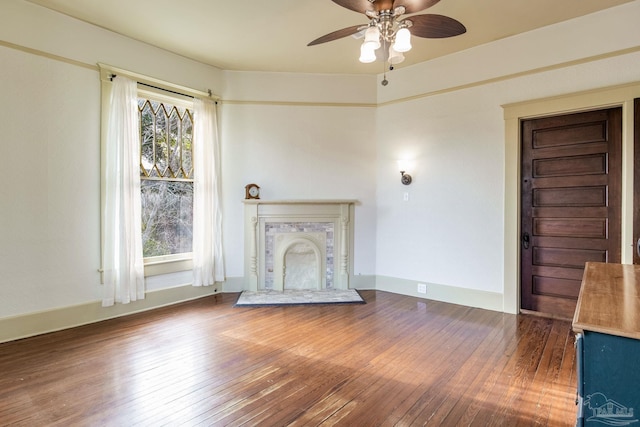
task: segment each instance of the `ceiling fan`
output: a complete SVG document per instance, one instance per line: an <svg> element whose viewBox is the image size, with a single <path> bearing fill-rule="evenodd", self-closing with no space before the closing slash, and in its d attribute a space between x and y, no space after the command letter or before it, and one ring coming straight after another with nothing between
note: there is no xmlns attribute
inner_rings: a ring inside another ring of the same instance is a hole
<svg viewBox="0 0 640 427"><path fill-rule="evenodd" d="M364 32L364 41L361 47L360 62L369 63L381 58L390 64L390 68L404 60L403 53L411 49L410 39L411 35L423 38L446 38L456 36L466 32L465 26L457 20L446 16L434 14L427 14L415 15L402 18L402 15L418 12L435 5L441 0L331 0L336 4L356 12L363 13L369 18L369 23L364 25L355 25L329 33L310 42L309 47ZM384 49L375 54L380 47Z"/></svg>

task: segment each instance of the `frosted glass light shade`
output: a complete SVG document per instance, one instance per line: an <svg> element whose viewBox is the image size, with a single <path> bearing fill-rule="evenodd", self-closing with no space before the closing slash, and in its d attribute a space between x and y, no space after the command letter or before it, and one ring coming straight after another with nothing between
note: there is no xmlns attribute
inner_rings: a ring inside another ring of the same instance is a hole
<svg viewBox="0 0 640 427"><path fill-rule="evenodd" d="M372 45L371 43L364 42L361 47L361 52L359 60L363 63L370 63L375 61L376 59L375 50Z"/></svg>
<svg viewBox="0 0 640 427"><path fill-rule="evenodd" d="M364 44L365 43L373 45L373 50L380 48L380 32L377 26L369 26L365 32Z"/></svg>
<svg viewBox="0 0 640 427"><path fill-rule="evenodd" d="M407 173L412 172L413 167L413 163L411 160L405 159L401 159L397 161L397 163L399 171Z"/></svg>
<svg viewBox="0 0 640 427"><path fill-rule="evenodd" d="M398 64L404 61L405 59L404 55L402 53L398 52L393 49L393 46L390 46L389 49L388 62L393 65Z"/></svg>
<svg viewBox="0 0 640 427"><path fill-rule="evenodd" d="M411 35L410 31L406 28L400 28L397 32L395 36L395 42L393 46L394 50L401 53L409 51L412 47L411 42Z"/></svg>

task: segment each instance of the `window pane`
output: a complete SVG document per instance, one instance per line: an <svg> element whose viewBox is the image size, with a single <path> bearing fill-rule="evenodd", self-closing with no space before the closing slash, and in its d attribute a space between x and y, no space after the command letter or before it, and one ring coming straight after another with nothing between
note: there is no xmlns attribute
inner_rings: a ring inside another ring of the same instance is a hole
<svg viewBox="0 0 640 427"><path fill-rule="evenodd" d="M141 148L141 176L152 176L152 169L154 165L154 152L153 148L154 132L154 124L155 116L149 101L139 100L140 110L140 126Z"/></svg>
<svg viewBox="0 0 640 427"><path fill-rule="evenodd" d="M183 117L182 124L182 136L183 140L182 155L182 167L185 178L193 178L192 150L193 128L193 124L190 110L187 110Z"/></svg>
<svg viewBox="0 0 640 427"><path fill-rule="evenodd" d="M168 143L169 165L169 170L167 173L167 177L178 178L185 178L181 175L180 166L180 150L181 146L180 123L180 118L178 114L178 111L175 107L171 109L169 117L169 139Z"/></svg>
<svg viewBox="0 0 640 427"><path fill-rule="evenodd" d="M176 254L192 251L193 198L193 183L159 180L143 180L141 181L142 217L142 232L143 252L144 258L149 257Z"/></svg>
<svg viewBox="0 0 640 427"><path fill-rule="evenodd" d="M170 177L167 173L168 163L168 116L164 107L164 105L161 105L156 115L155 130L155 163L157 170L158 176L165 177Z"/></svg>

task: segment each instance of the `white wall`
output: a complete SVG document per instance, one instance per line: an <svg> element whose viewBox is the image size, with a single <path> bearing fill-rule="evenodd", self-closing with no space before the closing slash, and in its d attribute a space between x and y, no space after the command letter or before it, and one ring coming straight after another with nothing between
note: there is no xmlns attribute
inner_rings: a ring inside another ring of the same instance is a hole
<svg viewBox="0 0 640 427"><path fill-rule="evenodd" d="M24 323L19 316L30 315L34 330L46 331L54 313L67 312L66 318L80 315L86 320L69 320L68 325L151 307L153 305L108 309L98 307L103 287L99 284L100 250L100 81L97 66L99 62L202 91L209 89L231 101L220 103L224 237L227 277L241 283L243 250L242 203L245 183L258 182L266 198L352 198L362 201L357 207L356 244L362 251L354 262L359 273L373 275L375 268L375 92L375 77L270 74L260 73L227 73L64 16L21 0L7 0L0 3L0 89L0 151L4 160L3 174L10 185L0 186L0 317L10 328ZM147 290L162 290L190 284L190 273L148 277ZM170 298L189 298L181 291L173 291L157 301L170 304ZM2 330L0 341L12 335ZM26 329L13 336L30 334Z"/></svg>
<svg viewBox="0 0 640 427"><path fill-rule="evenodd" d="M210 89L223 96L220 113L223 164L224 238L227 273L232 279L242 275L242 201L244 184L257 182L268 199L311 198L354 198L361 202L356 208L355 275L377 275L379 288L415 295L414 281L426 281L454 302L473 304L462 293L500 299L510 284L505 282L507 237L505 224L514 222L504 207L513 202L507 178L514 165L504 162L513 141L505 141L502 104L564 94L638 80L640 2L635 2L582 18L389 73L390 85L382 89L373 77L224 72L117 35L20 0L6 0L0 3L0 75L0 144L6 181L0 192L0 319L96 302L100 298L99 265L99 78L95 63L101 62L199 90ZM414 185L402 187L395 161L409 155L415 160ZM152 282L154 289L185 284L184 276ZM403 192L409 191L409 202L402 201Z"/></svg>
<svg viewBox="0 0 640 427"><path fill-rule="evenodd" d="M115 34L20 0L10 0L0 3L0 91L2 98L0 109L0 150L5 161L4 175L11 184L2 186L0 203L0 319L23 314L77 306L98 301L103 296L99 273L100 261L100 82L97 63L102 62L183 85L201 89L222 87L221 71ZM190 279L182 274L148 278L148 290L187 285Z"/></svg>
<svg viewBox="0 0 640 427"><path fill-rule="evenodd" d="M228 275L234 277L243 276L243 211L244 185L256 182L261 188L261 198L270 200L311 199L356 199L355 228L355 274L375 274L375 125L375 109L368 107L350 107L336 106L328 107L285 105L226 104L222 105L221 124L223 147L222 159L224 166L224 244L229 256L226 263Z"/></svg>
<svg viewBox="0 0 640 427"><path fill-rule="evenodd" d="M355 209L355 240L354 275L373 277L375 272L376 211L375 207L376 181L375 105L376 99L375 76L330 75L225 71L225 86L221 108L222 156L224 171L223 188L224 246L229 255L226 260L227 275L233 277L243 276L243 211L244 185L256 182L261 188L261 198L270 200L287 199L358 199ZM373 281L368 279L358 283L373 287Z"/></svg>
<svg viewBox="0 0 640 427"><path fill-rule="evenodd" d="M494 292L502 292L503 157L503 127L500 108L496 105L484 105L477 90L460 92L382 107L378 112L378 163L377 187L378 229L376 271L379 275ZM410 158L415 165L410 172L414 180L410 186L402 186L396 159ZM404 193L409 193L409 200L404 202Z"/></svg>
<svg viewBox="0 0 640 427"><path fill-rule="evenodd" d="M507 174L505 166L517 171L518 158L506 157L505 147L516 153L518 141L505 141L505 121L501 105L634 82L640 80L640 28L634 24L640 17L640 2L633 2L619 7L482 46L432 61L389 73L390 84L379 91L380 106L377 112L378 162L377 180L377 249L376 272L378 276L404 279L394 283L384 279L378 288L416 295L416 282L423 282L434 286L440 299L513 311L517 310L517 280L505 280L505 270L517 271L517 258L505 252L505 248L517 251L512 242L518 235L512 228L505 234L505 224L517 222L517 210L507 210L509 217L505 217L505 205L516 205L518 194L504 192L507 187L518 188L514 174ZM408 187L401 185L395 160L406 156L415 161L414 183ZM470 295L490 293L494 302L463 300L461 289ZM537 114L561 113L563 107L549 107ZM595 102L579 108L593 108L603 103ZM403 202L403 192L410 192L410 201Z"/></svg>
<svg viewBox="0 0 640 427"><path fill-rule="evenodd" d="M0 91L2 98L0 109L0 149L2 153L5 184L0 187L0 293L0 317L75 304L99 298L99 244L99 121L100 93L95 72L16 50L0 48Z"/></svg>

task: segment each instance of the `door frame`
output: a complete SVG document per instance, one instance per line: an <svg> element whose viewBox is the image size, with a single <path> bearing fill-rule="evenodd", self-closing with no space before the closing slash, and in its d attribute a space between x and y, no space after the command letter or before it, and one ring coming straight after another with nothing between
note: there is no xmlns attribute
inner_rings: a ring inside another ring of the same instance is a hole
<svg viewBox="0 0 640 427"><path fill-rule="evenodd" d="M633 241L632 258L632 263L636 264L640 264L640 197L636 198L634 193L633 206L633 224L632 237ZM634 146L633 165L634 171L640 171L640 97L634 100L634 112L633 117L634 125L633 134ZM636 173L633 178L633 185L635 189L640 188L640 173Z"/></svg>
<svg viewBox="0 0 640 427"><path fill-rule="evenodd" d="M634 121L634 98L640 97L640 82L635 83L603 88L556 97L540 99L518 103L503 105L505 126L504 205L504 246L503 311L509 313L520 313L520 181L521 176L520 165L521 155L520 120L615 107L622 107L622 154L621 263L632 264L634 247L633 234L633 219Z"/></svg>

